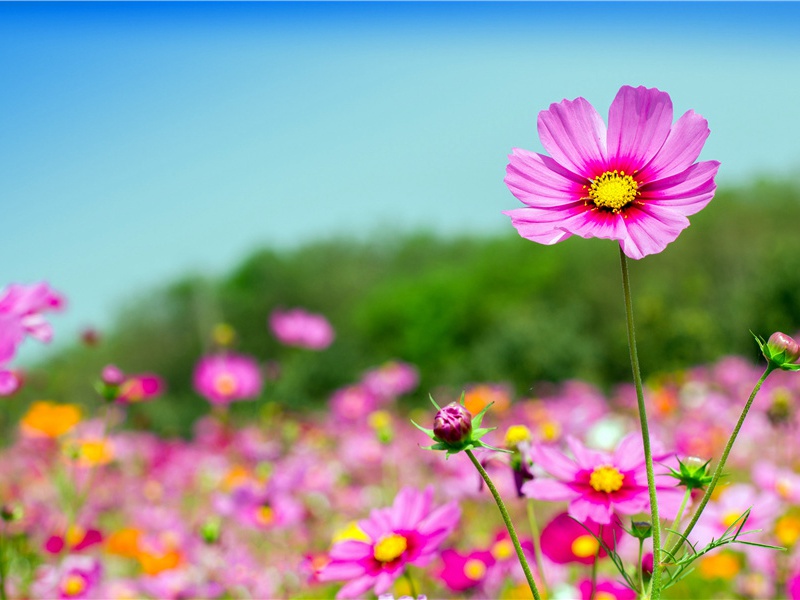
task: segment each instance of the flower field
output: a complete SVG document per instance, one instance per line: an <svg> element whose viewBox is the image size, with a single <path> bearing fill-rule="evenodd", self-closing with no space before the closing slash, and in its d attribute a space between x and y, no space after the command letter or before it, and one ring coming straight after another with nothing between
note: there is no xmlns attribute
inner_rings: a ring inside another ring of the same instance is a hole
<svg viewBox="0 0 800 600"><path fill-rule="evenodd" d="M575 377L552 383L534 381L522 393L506 381L477 378L461 389L440 381L432 392L421 385L424 366L399 357L335 376L343 384L317 389L311 402L267 395L304 372L309 381L324 353L347 352L347 342L325 314L276 304L259 316L263 330L214 323L201 351L181 358L192 363L191 377L169 383L191 387L191 402L207 409L182 425L190 434L181 438L151 431L138 408L169 403L167 379L155 371L129 372L111 362L96 370L77 395L94 402L39 398L27 403L7 429L0 484L0 600L15 598L554 598L591 600L681 598L800 598L800 480L797 445L800 343L787 334L753 335L762 360L729 355L695 367L661 371L641 377L628 261L664 252L715 195L718 161L697 161L709 132L706 119L690 110L673 122L671 97L655 88L623 86L611 103L607 124L586 99L564 100L539 113L539 135L548 155L513 149L504 182L524 207L505 212L523 238L548 246L576 237L609 239L619 246L624 317L633 382L602 388ZM7 408L29 387L41 386L15 363L25 340L52 341L51 313L66 309L66 297L46 283L9 285L0 296L0 393ZM244 349L248 340L267 337L286 351L283 360ZM431 311L433 326L458 310L448 302L445 311ZM413 339L418 349L436 337L432 327ZM168 336L153 336L150 351L156 354ZM98 333L86 332L82 343L96 346ZM574 343L558 358L569 367Z"/></svg>

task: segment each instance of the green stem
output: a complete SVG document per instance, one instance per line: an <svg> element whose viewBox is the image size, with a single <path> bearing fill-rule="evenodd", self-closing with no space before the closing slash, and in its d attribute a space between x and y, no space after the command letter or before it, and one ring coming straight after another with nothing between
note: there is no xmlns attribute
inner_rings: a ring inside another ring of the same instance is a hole
<svg viewBox="0 0 800 600"><path fill-rule="evenodd" d="M591 577L591 584L589 600L594 600L596 592L597 586L597 579L600 547L599 543L595 552L594 559L592 564ZM603 539L603 527L601 524L598 534L598 538Z"/></svg>
<svg viewBox="0 0 800 600"><path fill-rule="evenodd" d="M650 597L654 600L660 599L661 585L661 554L660 521L659 517L649 430L644 400L635 334L627 258L620 245L620 257L627 326L628 342L635 388L636 392L646 470L651 511L654 564L651 582L651 592Z"/></svg>
<svg viewBox="0 0 800 600"><path fill-rule="evenodd" d="M464 450L476 468L479 472L494 498L510 536L534 599L541 600L537 587L522 549L512 522L502 499L488 474L474 455L471 450Z"/></svg>
<svg viewBox="0 0 800 600"><path fill-rule="evenodd" d="M739 419L731 434L718 464L715 469L713 477L702 499L689 524L688 524L681 537L669 551L673 556L688 537L699 519L717 484L722 475L723 469L729 454L746 417L755 398L763 383L775 367L769 364L755 386L747 402L744 407Z"/></svg>
<svg viewBox="0 0 800 600"><path fill-rule="evenodd" d="M547 589L547 585L544 572L544 563L540 541L540 534L535 515L534 501L528 498L527 505L527 514L532 534L535 558L538 572L544 593L545 597L548 597Z"/></svg>
<svg viewBox="0 0 800 600"><path fill-rule="evenodd" d="M7 600L8 598L6 588L6 575L7 571L6 556L6 546L7 528L5 522L3 522L0 532L0 600Z"/></svg>
<svg viewBox="0 0 800 600"><path fill-rule="evenodd" d="M669 547L669 543L679 525L684 512L692 493L693 488L687 487L681 504L678 512L671 526L664 544L664 548Z"/></svg>
<svg viewBox="0 0 800 600"><path fill-rule="evenodd" d="M639 539L639 546L637 564L637 569L639 581L639 597L643 597L645 593L644 580L643 555L644 539Z"/></svg>

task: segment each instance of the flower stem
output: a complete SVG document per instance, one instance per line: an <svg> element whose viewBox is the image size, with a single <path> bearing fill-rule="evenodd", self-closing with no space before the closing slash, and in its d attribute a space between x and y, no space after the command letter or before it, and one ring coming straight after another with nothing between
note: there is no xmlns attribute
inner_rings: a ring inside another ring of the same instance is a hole
<svg viewBox="0 0 800 600"><path fill-rule="evenodd" d="M661 550L660 525L655 484L652 454L650 444L649 430L644 400L635 334L627 258L620 245L620 257L627 324L628 343L630 352L631 363L636 393L646 468L651 514L654 562L651 583L651 600L659 600L661 590Z"/></svg>
<svg viewBox="0 0 800 600"><path fill-rule="evenodd" d="M495 500L510 536L531 591L535 600L541 600L537 587L519 541L512 522L502 499L488 474L480 463L476 458L471 450L467 449L465 452L481 475Z"/></svg>
<svg viewBox="0 0 800 600"><path fill-rule="evenodd" d="M591 571L591 583L589 600L594 600L597 589L597 579L599 558L600 548L600 544L598 543L595 553ZM601 524L598 533L598 538L603 540L603 527Z"/></svg>
<svg viewBox="0 0 800 600"><path fill-rule="evenodd" d="M0 600L7 600L8 597L6 588L7 558L6 546L7 530L6 524L4 521L0 530Z"/></svg>
<svg viewBox="0 0 800 600"><path fill-rule="evenodd" d="M643 553L644 540L639 538L639 546L637 564L637 570L639 582L639 597L644 597L645 592L644 581Z"/></svg>
<svg viewBox="0 0 800 600"><path fill-rule="evenodd" d="M416 587L413 580L407 567L404 571L403 575L407 582L409 587L410 596L416 599L417 597Z"/></svg>
<svg viewBox="0 0 800 600"><path fill-rule="evenodd" d="M535 515L534 501L528 498L527 505L527 514L531 530L533 540L534 552L537 569L545 596L548 597L547 588L547 584L544 572L544 564L540 540L540 534Z"/></svg>
<svg viewBox="0 0 800 600"><path fill-rule="evenodd" d="M671 526L664 544L664 548L669 547L669 543L674 534L673 532L677 531L679 524L692 493L692 488L687 486L683 499L678 512Z"/></svg>
<svg viewBox="0 0 800 600"><path fill-rule="evenodd" d="M688 537L699 519L717 484L722 475L724 466L734 443L753 402L764 381L775 368L770 363L756 384L750 396L743 409L738 421L729 438L719 462L715 469L713 477L700 503L691 520L684 531L681 537L668 552L673 556L683 543Z"/></svg>

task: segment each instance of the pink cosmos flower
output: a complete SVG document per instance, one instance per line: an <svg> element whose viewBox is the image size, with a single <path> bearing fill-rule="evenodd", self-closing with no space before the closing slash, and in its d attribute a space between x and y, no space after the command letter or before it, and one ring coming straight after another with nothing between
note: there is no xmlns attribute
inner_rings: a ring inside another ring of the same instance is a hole
<svg viewBox="0 0 800 600"><path fill-rule="evenodd" d="M381 366L367 371L362 378L363 386L381 399L391 399L414 390L417 386L419 381L419 373L414 365L398 361L389 361Z"/></svg>
<svg viewBox="0 0 800 600"><path fill-rule="evenodd" d="M712 199L716 187L714 179L720 164L716 161L695 162L710 132L705 118L689 110L673 124L673 106L668 94L653 88L622 86L611 105L607 127L596 110L582 97L553 104L538 116L539 136L548 156L516 148L512 151L505 181L509 189L526 207L505 211L520 235L530 240L549 245L562 241L573 235L617 240L628 257L636 259L661 251L689 225L687 217L701 210Z"/></svg>
<svg viewBox="0 0 800 600"><path fill-rule="evenodd" d="M460 509L454 501L432 511L433 487L428 487L423 493L408 487L401 490L396 497L392 507L373 510L369 518L359 522L358 526L364 535L361 539L352 539L340 541L334 544L330 552L331 561L319 575L319 581L348 581L338 592L337 598L360 598L370 588L377 596L387 591L408 565L422 567L428 565L436 557L441 543L455 528L460 516Z"/></svg>
<svg viewBox="0 0 800 600"><path fill-rule="evenodd" d="M541 546L544 556L558 564L578 563L583 564L592 564L597 556L601 558L607 556L607 552L602 548L594 536L598 536L602 533L602 538L607 547L614 549L617 543L623 536L623 530L619 523L613 522L612 526L602 527L598 524L588 520L585 525L590 529L593 535L582 525L566 513L561 513L552 519L544 528L541 535Z"/></svg>
<svg viewBox="0 0 800 600"><path fill-rule="evenodd" d="M649 512L649 499L644 456L640 440L636 434L631 434L622 439L613 453L587 449L576 438L568 437L567 442L574 458L570 458L553 447L542 445L535 445L530 448L529 454L534 464L555 477L555 479L538 478L524 484L521 491L530 498L549 501L569 501L568 514L580 522L593 521L601 525L611 524L614 512L629 515ZM676 516L682 497L681 491L674 486L674 480L670 478L657 486L661 511L666 519ZM653 460L663 460L668 455L660 454Z"/></svg>
<svg viewBox="0 0 800 600"><path fill-rule="evenodd" d="M327 348L333 341L335 333L332 327L324 316L310 313L298 308L286 311L276 310L269 316L269 325L276 338L283 344L315 350L321 350Z"/></svg>
<svg viewBox="0 0 800 600"><path fill-rule="evenodd" d="M582 600L600 599L607 600L635 600L637 596L636 592L619 582L609 579L600 579L594 587L590 579L585 579L578 584Z"/></svg>
<svg viewBox="0 0 800 600"><path fill-rule="evenodd" d="M256 360L249 356L229 353L204 356L197 364L194 374L194 386L196 390L213 404L227 404L233 401L251 399L259 395L262 387L262 379L259 366Z"/></svg>
<svg viewBox="0 0 800 600"><path fill-rule="evenodd" d="M65 303L64 298L49 287L48 283L43 282L31 285L11 284L0 296L0 395L10 395L19 388L22 379L13 371L4 366L13 359L19 346L27 335L46 343L52 340L52 327L44 318L41 313L48 310L61 310Z"/></svg>
<svg viewBox="0 0 800 600"><path fill-rule="evenodd" d="M442 568L438 575L450 591L460 592L478 586L485 578L488 570L495 562L493 555L487 550L474 550L468 553L462 553L452 549L448 549L441 552Z"/></svg>

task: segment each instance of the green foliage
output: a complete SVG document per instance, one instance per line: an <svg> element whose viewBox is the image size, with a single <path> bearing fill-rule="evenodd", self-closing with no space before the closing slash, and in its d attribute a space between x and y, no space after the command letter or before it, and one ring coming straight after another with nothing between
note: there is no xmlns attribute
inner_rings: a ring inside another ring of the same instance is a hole
<svg viewBox="0 0 800 600"><path fill-rule="evenodd" d="M474 381L510 382L519 394L529 394L538 382L581 378L605 387L631 379L616 243L575 238L549 248L519 238L510 226L504 235L483 238L468 236L445 238L426 233L360 241L334 239L287 251L263 250L252 255L230 274L220 279L189 277L144 296L126 310L98 348L71 347L32 372L19 404L36 397L89 404L95 401L91 385L104 364L113 362L127 372L153 371L167 378L169 397L150 407L135 407L130 419L165 433L187 433L194 418L209 408L192 390L191 375L196 359L210 348L211 330L217 322L228 322L238 332L237 350L281 364L281 378L267 383L262 399L298 408L321 405L335 388L355 382L364 370L394 358L414 363L422 370L418 402L438 386L450 386L457 391ZM749 331L765 335L779 329L793 335L800 327L800 240L794 225L800 221L800 189L763 182L746 188L720 191L707 208L692 218L692 226L662 253L630 264L641 368L647 376L706 363L729 353L760 360ZM319 353L282 347L270 334L265 321L273 308L298 306L327 315L338 333L331 348ZM260 409L256 405L234 408L246 415Z"/></svg>

